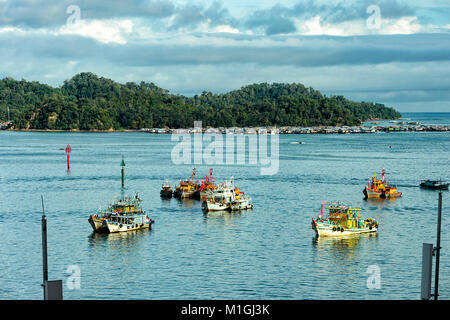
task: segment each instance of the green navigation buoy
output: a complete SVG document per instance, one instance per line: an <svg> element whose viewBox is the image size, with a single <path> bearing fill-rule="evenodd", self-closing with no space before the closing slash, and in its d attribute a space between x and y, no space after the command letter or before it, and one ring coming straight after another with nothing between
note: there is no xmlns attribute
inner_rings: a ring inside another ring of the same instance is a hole
<svg viewBox="0 0 450 320"><path fill-rule="evenodd" d="M122 160L121 164L122 170L121 169L122 175L122 187L124 187L124 169L125 165L124 158L122 155Z"/></svg>

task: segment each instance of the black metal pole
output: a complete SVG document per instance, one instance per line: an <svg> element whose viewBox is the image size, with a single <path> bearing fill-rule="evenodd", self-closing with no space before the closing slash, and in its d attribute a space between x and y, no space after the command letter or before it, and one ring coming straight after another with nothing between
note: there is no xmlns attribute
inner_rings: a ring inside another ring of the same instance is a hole
<svg viewBox="0 0 450 320"><path fill-rule="evenodd" d="M43 198L41 195L42 205L43 214L42 217L42 248L43 268L43 283L42 285L44 289L44 300L47 300L46 291L46 284L48 280L48 276L47 245L47 230L46 217L45 215Z"/></svg>
<svg viewBox="0 0 450 320"><path fill-rule="evenodd" d="M441 224L442 204L442 192L439 192L438 209L438 215L437 232L437 236L436 257L435 278L435 283L434 300L438 300L438 291L439 271L440 251L440 242Z"/></svg>

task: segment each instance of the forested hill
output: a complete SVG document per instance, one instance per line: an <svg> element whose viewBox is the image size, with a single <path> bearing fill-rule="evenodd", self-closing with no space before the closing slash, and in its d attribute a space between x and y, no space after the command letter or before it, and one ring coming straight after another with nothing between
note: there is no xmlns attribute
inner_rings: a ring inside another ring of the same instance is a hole
<svg viewBox="0 0 450 320"><path fill-rule="evenodd" d="M352 102L341 96L328 97L311 88L306 88L303 84L266 83L250 85L225 94L215 94L207 92L191 97L171 94L152 83L132 83L120 84L112 80L100 77L90 73L81 73L68 80L58 89L37 82L19 81L10 78L0 79L0 121L6 120L8 106L15 129L110 130L149 128L157 127L184 128L192 127L195 119L203 121L203 126L223 127L270 126L356 125L368 119L393 119L401 117L398 112L381 104L366 102Z"/></svg>

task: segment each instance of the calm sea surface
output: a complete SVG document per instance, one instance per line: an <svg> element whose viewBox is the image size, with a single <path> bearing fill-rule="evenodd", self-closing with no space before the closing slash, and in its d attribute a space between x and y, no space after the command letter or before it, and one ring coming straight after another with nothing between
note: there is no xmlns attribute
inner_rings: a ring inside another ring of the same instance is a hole
<svg viewBox="0 0 450 320"><path fill-rule="evenodd" d="M216 180L221 181L233 176L237 186L253 197L254 209L248 212L203 214L198 201L161 200L159 196L160 185L168 178L174 185L182 178L187 178L196 166L199 179L209 172L210 165L173 165L170 152L176 143L171 141L171 135L154 135L143 133L58 133L0 132L0 299L42 299L41 214L40 196L44 195L48 224L49 278L64 280L64 299L420 299L420 288L422 243L436 243L437 202L439 193L420 189L418 185L423 178L450 178L450 133L383 133L362 135L280 135L280 160L278 174L261 177L259 165L213 165ZM120 162L125 154L127 194L139 191L144 207L155 221L153 230L111 235L93 234L87 218L120 194ZM344 239L315 239L310 219L317 216L321 203L329 200L340 200L362 205L364 216L376 218L381 223L378 235ZM440 283L440 299L450 299L450 233L449 192L444 192L443 201ZM374 173L379 171L386 169L388 177L404 193L401 199L382 201L364 201L362 190ZM450 124L450 114L405 114L403 118L434 124ZM382 289L367 288L368 266L379 266ZM81 273L81 288L72 290L67 286L70 266L77 266ZM60 149L68 144L72 145L71 172L67 174L65 155ZM303 140L306 144L290 144Z"/></svg>

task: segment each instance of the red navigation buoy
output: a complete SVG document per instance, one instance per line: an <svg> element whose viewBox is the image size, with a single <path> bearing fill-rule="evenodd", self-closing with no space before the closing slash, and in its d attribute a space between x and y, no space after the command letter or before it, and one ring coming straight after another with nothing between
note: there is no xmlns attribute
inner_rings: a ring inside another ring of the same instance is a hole
<svg viewBox="0 0 450 320"><path fill-rule="evenodd" d="M65 147L65 151L67 155L67 168L69 171L70 167L70 157L71 149L70 145L67 145L66 149Z"/></svg>

